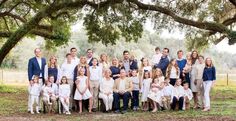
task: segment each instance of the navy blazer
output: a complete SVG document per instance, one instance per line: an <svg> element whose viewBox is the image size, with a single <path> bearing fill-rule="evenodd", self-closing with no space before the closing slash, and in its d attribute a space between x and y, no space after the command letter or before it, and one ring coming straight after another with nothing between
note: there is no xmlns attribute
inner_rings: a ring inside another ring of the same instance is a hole
<svg viewBox="0 0 236 121"><path fill-rule="evenodd" d="M40 69L38 62L36 58L37 57L32 57L34 58L29 59L28 66L28 80L31 81L33 76L34 75L38 75L39 77L41 72L42 74L42 78L44 83L44 78L43 80L44 74L44 70L46 63L46 59L44 58L40 58L42 59L41 63L42 61L42 68Z"/></svg>
<svg viewBox="0 0 236 121"><path fill-rule="evenodd" d="M154 65L154 68L158 68L162 70L163 75L165 76L166 72L169 62L168 56L162 56L158 64Z"/></svg>
<svg viewBox="0 0 236 121"><path fill-rule="evenodd" d="M130 69L133 70L138 70L138 64L137 60L130 60Z"/></svg>

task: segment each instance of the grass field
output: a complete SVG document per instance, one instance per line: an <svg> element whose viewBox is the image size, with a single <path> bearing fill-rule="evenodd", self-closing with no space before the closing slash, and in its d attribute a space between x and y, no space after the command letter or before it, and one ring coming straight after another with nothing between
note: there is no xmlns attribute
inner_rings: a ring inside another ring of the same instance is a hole
<svg viewBox="0 0 236 121"><path fill-rule="evenodd" d="M32 121L30 120L38 121L36 120L47 121L63 121L67 120L76 121L74 120L83 121L114 121L118 120L127 121L151 121L155 120L160 121L168 120L173 121L197 121L195 120L207 121L211 120L218 121L227 121L227 120L231 121L236 120L236 86L220 86L218 85L214 87L211 93L212 104L212 108L210 112L201 112L201 110L194 110L192 109L188 111L160 111L156 113L137 111L139 112L129 112L125 114L112 114L114 113L105 114L100 112L89 114L87 113L79 114L75 112L68 116L66 115L52 114L54 115L46 114L32 115L27 112L27 97L26 86L18 86L0 85L0 121L15 120Z"/></svg>

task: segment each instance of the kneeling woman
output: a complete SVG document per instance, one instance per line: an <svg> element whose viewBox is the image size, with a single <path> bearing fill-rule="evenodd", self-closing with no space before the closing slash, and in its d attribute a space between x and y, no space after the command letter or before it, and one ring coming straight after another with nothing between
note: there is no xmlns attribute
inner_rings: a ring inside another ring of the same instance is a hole
<svg viewBox="0 0 236 121"><path fill-rule="evenodd" d="M162 91L161 91L164 86L164 77L161 70L157 68L158 69L154 70L153 76L153 80L152 82L150 91L148 95L148 98L152 100L154 108L152 112L156 112L157 110L157 104L162 107L163 107L162 102Z"/></svg>
<svg viewBox="0 0 236 121"><path fill-rule="evenodd" d="M104 103L106 108L106 112L110 111L112 109L113 99L113 92L114 80L110 77L111 75L111 70L109 69L105 69L104 72L104 76L102 80L100 82L100 89L99 98L101 98L102 99Z"/></svg>
<svg viewBox="0 0 236 121"><path fill-rule="evenodd" d="M76 89L74 97L74 99L79 101L79 113L82 113L82 100L86 100L89 99L89 112L91 112L92 106L92 96L88 88L89 86L89 84L87 76L85 76L85 70L84 68L80 68L78 72L79 77L78 75L77 78L77 79L75 83L76 83Z"/></svg>

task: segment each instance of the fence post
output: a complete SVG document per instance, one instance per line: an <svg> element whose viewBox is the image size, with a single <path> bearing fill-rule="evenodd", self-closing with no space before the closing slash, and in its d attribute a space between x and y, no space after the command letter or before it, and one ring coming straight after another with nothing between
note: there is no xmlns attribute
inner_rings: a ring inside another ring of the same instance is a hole
<svg viewBox="0 0 236 121"><path fill-rule="evenodd" d="M227 72L227 87L228 85L229 81L229 77Z"/></svg>

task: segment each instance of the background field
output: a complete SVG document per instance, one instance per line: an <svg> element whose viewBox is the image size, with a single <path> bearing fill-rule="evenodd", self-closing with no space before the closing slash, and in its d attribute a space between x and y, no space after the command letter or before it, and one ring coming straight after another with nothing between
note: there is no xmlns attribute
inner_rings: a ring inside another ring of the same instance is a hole
<svg viewBox="0 0 236 121"><path fill-rule="evenodd" d="M201 112L201 110L194 110L192 109L188 111L160 111L156 113L137 111L139 112L129 112L125 114L112 114L114 113L105 114L100 112L89 114L85 112L81 115L74 111L70 116L56 114L51 115L47 114L32 115L27 113L27 88L24 84L16 85L16 83L9 84L5 84L0 86L0 121L13 120L17 120L30 121L32 120L49 121L47 120L54 121L76 120L81 121L114 121L118 120L127 121L149 121L158 120L162 121L166 120L175 121L194 121L198 120L205 121L213 120L222 121L226 121L230 120L231 121L236 120L236 87L234 83L230 83L230 86L226 86L224 81L218 81L215 86L211 92L212 106L212 110L209 112Z"/></svg>

